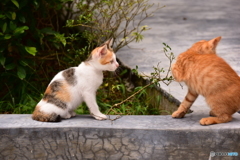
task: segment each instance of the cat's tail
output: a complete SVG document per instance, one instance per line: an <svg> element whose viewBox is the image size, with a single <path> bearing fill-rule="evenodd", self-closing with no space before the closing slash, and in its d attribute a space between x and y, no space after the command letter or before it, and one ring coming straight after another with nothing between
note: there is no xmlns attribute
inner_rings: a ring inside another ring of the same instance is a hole
<svg viewBox="0 0 240 160"><path fill-rule="evenodd" d="M60 122L61 120L61 116L55 113L47 114L41 111L40 110L39 108L41 107L37 106L36 107L32 115L32 119L37 121L46 122Z"/></svg>

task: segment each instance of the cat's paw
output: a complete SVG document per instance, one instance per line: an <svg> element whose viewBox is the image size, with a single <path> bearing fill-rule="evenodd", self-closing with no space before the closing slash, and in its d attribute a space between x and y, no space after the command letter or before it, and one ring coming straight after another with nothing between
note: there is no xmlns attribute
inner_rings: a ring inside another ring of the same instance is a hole
<svg viewBox="0 0 240 160"><path fill-rule="evenodd" d="M69 114L67 114L61 117L64 119L68 119L71 118L71 114L67 113Z"/></svg>
<svg viewBox="0 0 240 160"><path fill-rule="evenodd" d="M184 112L183 112L176 111L172 113L172 117L175 118L184 118L185 114Z"/></svg>
<svg viewBox="0 0 240 160"><path fill-rule="evenodd" d="M200 124L203 125L209 125L217 123L214 121L214 118L216 117L210 117L206 118L202 118L200 121Z"/></svg>
<svg viewBox="0 0 240 160"><path fill-rule="evenodd" d="M74 111L70 112L71 116L71 117L75 117L76 115L76 114Z"/></svg>
<svg viewBox="0 0 240 160"><path fill-rule="evenodd" d="M98 120L106 120L107 118L107 116L103 114L98 114L96 115L92 114L93 117Z"/></svg>

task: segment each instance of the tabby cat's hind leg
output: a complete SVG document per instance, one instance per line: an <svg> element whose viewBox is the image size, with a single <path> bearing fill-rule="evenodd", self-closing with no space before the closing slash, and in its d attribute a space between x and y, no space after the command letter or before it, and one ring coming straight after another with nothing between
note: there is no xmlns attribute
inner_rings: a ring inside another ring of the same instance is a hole
<svg viewBox="0 0 240 160"><path fill-rule="evenodd" d="M237 107L225 105L223 102L219 101L219 97L218 99L214 97L215 98L207 99L207 102L211 109L210 114L210 116L215 116L213 117L202 118L200 121L200 124L203 125L209 125L213 124L224 123L228 122L232 120L232 115L238 110Z"/></svg>
<svg viewBox="0 0 240 160"><path fill-rule="evenodd" d="M209 116L216 117L216 116L212 110L209 112Z"/></svg>
<svg viewBox="0 0 240 160"><path fill-rule="evenodd" d="M224 114L220 115L216 116L218 117L213 117L203 118L200 120L200 124L203 125L209 125L213 124L224 123L228 122L232 120L232 115Z"/></svg>

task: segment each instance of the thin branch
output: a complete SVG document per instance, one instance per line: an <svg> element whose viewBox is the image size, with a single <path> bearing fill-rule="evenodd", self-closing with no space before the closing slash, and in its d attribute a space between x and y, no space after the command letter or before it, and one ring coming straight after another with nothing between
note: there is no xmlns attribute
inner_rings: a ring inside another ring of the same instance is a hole
<svg viewBox="0 0 240 160"><path fill-rule="evenodd" d="M110 111L114 108L115 108L128 101L136 95L142 91L146 88L153 84L153 82L150 83L146 85L142 88L127 98L119 103L114 104L109 110L107 113L108 115Z"/></svg>
<svg viewBox="0 0 240 160"><path fill-rule="evenodd" d="M111 121L111 125L113 125L113 121L117 121L116 120L121 118L122 116L121 115L117 115L115 118L111 119L109 114L108 117L106 120L110 120ZM101 119L102 117L95 115L92 113L91 114L92 116L97 117Z"/></svg>

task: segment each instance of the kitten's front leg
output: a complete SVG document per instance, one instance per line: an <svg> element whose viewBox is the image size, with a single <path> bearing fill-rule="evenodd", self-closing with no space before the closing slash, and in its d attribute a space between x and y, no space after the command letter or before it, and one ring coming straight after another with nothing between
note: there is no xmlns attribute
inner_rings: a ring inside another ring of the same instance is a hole
<svg viewBox="0 0 240 160"><path fill-rule="evenodd" d="M94 94L90 93L91 94L86 94L84 97L84 99L89 109L91 114L95 119L99 120L103 120L107 119L107 116L103 114L99 111L99 108L96 102L96 96Z"/></svg>
<svg viewBox="0 0 240 160"><path fill-rule="evenodd" d="M61 115L62 118L67 119L71 118L71 114L67 111L64 112L66 112L62 117Z"/></svg>
<svg viewBox="0 0 240 160"><path fill-rule="evenodd" d="M72 116L70 117L75 117L76 115L75 111L69 111L69 114Z"/></svg>
<svg viewBox="0 0 240 160"><path fill-rule="evenodd" d="M189 89L188 92L183 101L180 105L177 111L173 112L172 117L175 118L183 118L188 111L191 106L198 96L199 95L195 93L190 91Z"/></svg>

